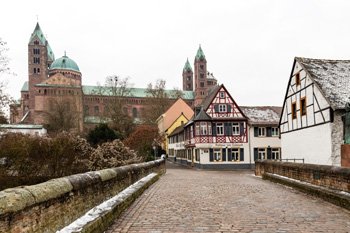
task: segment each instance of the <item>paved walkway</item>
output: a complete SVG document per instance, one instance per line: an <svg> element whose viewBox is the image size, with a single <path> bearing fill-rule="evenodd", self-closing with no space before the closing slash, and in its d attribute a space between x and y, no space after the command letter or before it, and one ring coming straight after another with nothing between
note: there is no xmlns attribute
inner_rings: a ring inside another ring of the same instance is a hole
<svg viewBox="0 0 350 233"><path fill-rule="evenodd" d="M175 232L286 232L350 232L350 212L322 200L281 185L269 182L253 176L253 172L243 171L209 171L185 169L167 163L168 169L166 174L146 191L112 226L106 233L125 232L150 232L154 233Z"/></svg>

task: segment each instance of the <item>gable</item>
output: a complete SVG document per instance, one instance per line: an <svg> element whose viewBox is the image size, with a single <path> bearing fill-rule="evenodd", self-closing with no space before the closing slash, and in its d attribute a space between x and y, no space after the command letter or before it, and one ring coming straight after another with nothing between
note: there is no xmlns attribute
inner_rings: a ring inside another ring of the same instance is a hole
<svg viewBox="0 0 350 233"><path fill-rule="evenodd" d="M322 91L309 73L301 63L295 58L289 79L283 104L282 112L279 124L280 126L281 134L294 131L329 122L332 120L332 110L327 98L323 95Z"/></svg>
<svg viewBox="0 0 350 233"><path fill-rule="evenodd" d="M63 74L59 73L58 73L48 78L50 79L45 80L42 84L52 85L67 86L73 86L78 85L77 81L73 79L65 77Z"/></svg>
<svg viewBox="0 0 350 233"><path fill-rule="evenodd" d="M182 114L188 119L192 118L192 117L194 114L193 110L188 105L185 101L180 98L163 114L163 129L166 130L170 127L173 122Z"/></svg>
<svg viewBox="0 0 350 233"><path fill-rule="evenodd" d="M182 113L171 125L166 131L168 135L169 135L177 128L182 125L185 125L188 121L188 120Z"/></svg>
<svg viewBox="0 0 350 233"><path fill-rule="evenodd" d="M208 106L205 110L208 115L213 118L237 118L246 119L245 115L239 107L231 96L230 94L224 86L225 85L221 85L217 90L215 94L213 95L209 105Z"/></svg>

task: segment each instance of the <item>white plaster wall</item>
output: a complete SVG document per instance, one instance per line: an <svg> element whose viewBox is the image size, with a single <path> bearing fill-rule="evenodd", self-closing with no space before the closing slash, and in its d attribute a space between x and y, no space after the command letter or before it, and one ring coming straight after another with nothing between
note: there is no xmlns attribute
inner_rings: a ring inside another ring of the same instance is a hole
<svg viewBox="0 0 350 233"><path fill-rule="evenodd" d="M250 127L250 131L249 129L250 135L250 142L252 150L253 152L253 148L256 147L269 147L267 146L274 147L281 147L281 141L278 136L276 137L254 137L254 127Z"/></svg>
<svg viewBox="0 0 350 233"><path fill-rule="evenodd" d="M290 159L300 159L304 158L306 163L319 164L328 165L332 165L332 141L331 137L332 131L332 123L324 124L287 133L281 135L282 158L285 159L289 158Z"/></svg>

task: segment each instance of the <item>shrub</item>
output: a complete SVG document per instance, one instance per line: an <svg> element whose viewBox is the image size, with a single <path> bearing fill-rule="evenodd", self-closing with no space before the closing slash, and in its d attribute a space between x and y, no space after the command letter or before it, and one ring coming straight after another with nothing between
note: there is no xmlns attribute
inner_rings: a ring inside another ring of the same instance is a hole
<svg viewBox="0 0 350 233"><path fill-rule="evenodd" d="M109 127L107 124L99 124L99 125L94 128L94 129L90 131L87 137L88 142L92 145L96 146L97 145L105 142L112 141L119 138L116 132L110 128Z"/></svg>

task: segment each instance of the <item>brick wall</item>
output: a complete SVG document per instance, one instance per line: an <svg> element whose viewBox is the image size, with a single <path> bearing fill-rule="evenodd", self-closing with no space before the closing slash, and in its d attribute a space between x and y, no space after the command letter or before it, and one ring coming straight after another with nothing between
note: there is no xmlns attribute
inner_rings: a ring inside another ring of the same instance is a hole
<svg viewBox="0 0 350 233"><path fill-rule="evenodd" d="M135 164L93 172L84 173L51 180L40 184L9 189L4 190L0 192L0 232L54 232L69 224L82 215L90 209L115 195L133 183L145 176L153 172L160 174L165 173L165 165L164 160L160 160L139 164Z"/></svg>
<svg viewBox="0 0 350 233"><path fill-rule="evenodd" d="M263 177L265 173L275 174L306 182L316 185L343 191L350 192L350 168L349 168L321 165L294 163L271 161L256 161L255 166L255 175Z"/></svg>

